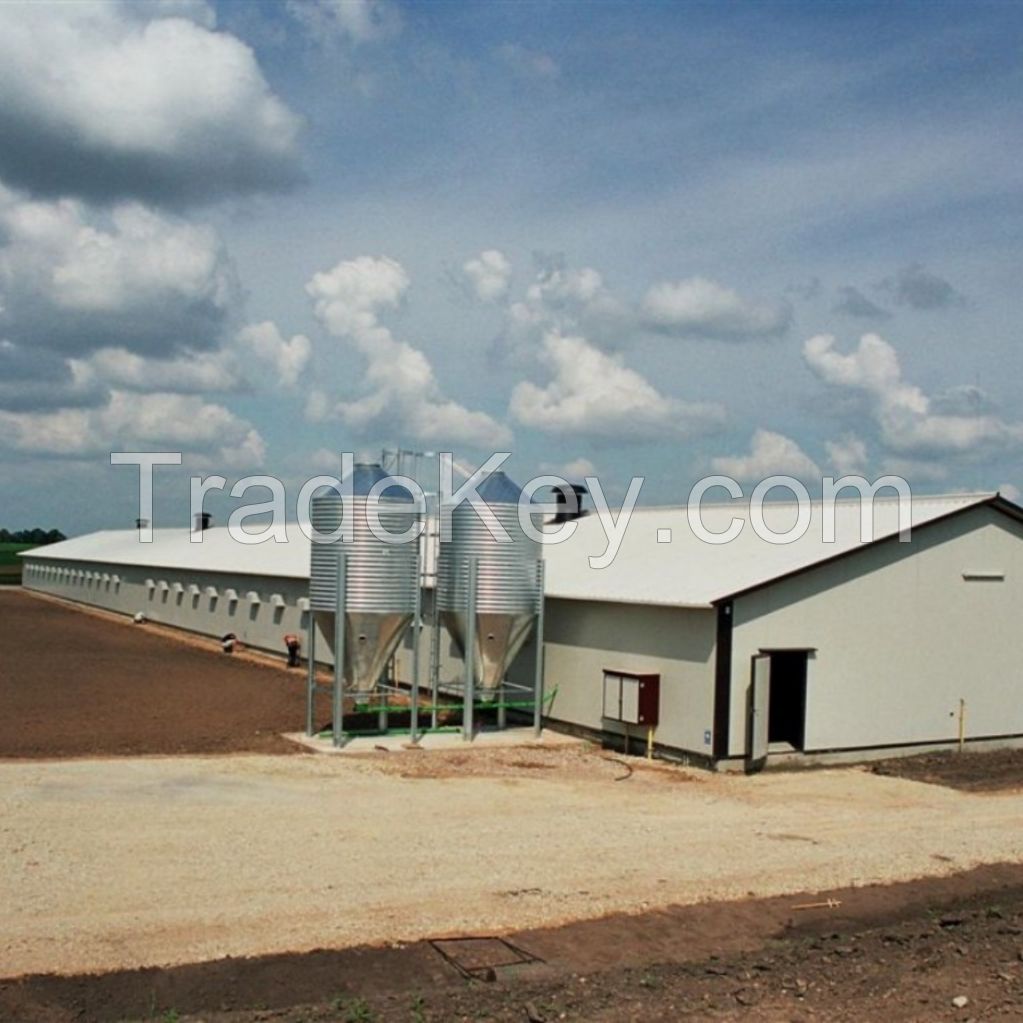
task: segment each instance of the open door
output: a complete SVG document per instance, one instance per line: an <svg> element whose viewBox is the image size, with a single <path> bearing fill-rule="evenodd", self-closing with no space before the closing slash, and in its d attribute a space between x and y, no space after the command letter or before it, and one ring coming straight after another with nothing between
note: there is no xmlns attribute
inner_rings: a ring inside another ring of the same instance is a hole
<svg viewBox="0 0 1023 1023"><path fill-rule="evenodd" d="M769 717L771 666L771 654L759 654L752 658L749 707L749 729L747 749L748 765L749 770L760 770L766 762L769 740Z"/></svg>

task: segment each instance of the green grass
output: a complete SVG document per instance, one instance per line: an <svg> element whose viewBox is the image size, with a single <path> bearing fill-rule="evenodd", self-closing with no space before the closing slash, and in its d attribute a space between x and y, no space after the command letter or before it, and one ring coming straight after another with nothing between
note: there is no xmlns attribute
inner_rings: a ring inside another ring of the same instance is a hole
<svg viewBox="0 0 1023 1023"><path fill-rule="evenodd" d="M19 552L32 549L36 545L32 544L4 542L0 544L0 585L7 584L19 584L21 580L22 559L17 556Z"/></svg>

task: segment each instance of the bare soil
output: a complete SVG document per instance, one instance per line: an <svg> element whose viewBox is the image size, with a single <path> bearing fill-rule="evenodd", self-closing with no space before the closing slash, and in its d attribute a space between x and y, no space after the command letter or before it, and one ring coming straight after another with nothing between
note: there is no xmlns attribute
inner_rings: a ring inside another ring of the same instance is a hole
<svg viewBox="0 0 1023 1023"><path fill-rule="evenodd" d="M950 751L886 760L873 765L872 770L877 774L944 786L964 791L991 792L1023 788L1023 749L1005 749L981 752L966 752Z"/></svg>
<svg viewBox="0 0 1023 1023"><path fill-rule="evenodd" d="M98 615L21 591L3 589L0 600L0 758L40 758L234 752L293 753L302 751L278 733L300 729L305 721L305 672L249 657L234 658L218 652L212 640L185 642L149 625L136 625L110 615Z"/></svg>
<svg viewBox="0 0 1023 1023"><path fill-rule="evenodd" d="M215 961L181 966L69 977L35 976L0 982L0 1020L63 1023L73 1020L190 1020L220 1023L272 1020L287 1023L418 1023L462 1020L531 1023L565 1020L593 1023L690 1019L725 1021L863 1021L1008 1020L1023 1017L1023 866L995 865L940 879L802 895L671 908L638 916L623 915L507 935L505 946L486 940L408 944ZM834 908L799 909L831 898Z"/></svg>

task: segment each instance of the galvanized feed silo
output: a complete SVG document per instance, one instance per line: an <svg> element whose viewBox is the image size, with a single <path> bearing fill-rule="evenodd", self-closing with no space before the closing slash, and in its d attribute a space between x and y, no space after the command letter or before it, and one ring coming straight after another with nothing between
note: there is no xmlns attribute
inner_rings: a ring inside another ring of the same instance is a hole
<svg viewBox="0 0 1023 1023"><path fill-rule="evenodd" d="M357 464L342 489L350 482L352 495L343 497L335 489L311 499L311 523L318 536L338 534L328 542L314 541L311 546L310 607L332 652L335 645L335 615L338 609L338 555L345 555L344 632L344 690L352 695L367 694L375 688L387 663L413 619L417 607L418 569L418 541L393 544L373 533L367 513L367 504L374 501L381 528L391 534L402 534L414 525L416 508L409 494L399 488L391 488L371 499L370 492L377 483L388 478L379 464ZM352 525L351 542L341 542L343 502L350 499Z"/></svg>
<svg viewBox="0 0 1023 1023"><path fill-rule="evenodd" d="M525 534L517 517L521 490L501 471L492 473L476 490L508 535L510 543L498 542L469 501L442 510L443 531L450 539L441 539L437 575L437 607L444 623L464 657L470 630L475 636L474 677L484 696L490 696L504 681L511 662L528 638L541 601L539 564L541 551L539 543ZM476 559L475 629L468 629L470 565Z"/></svg>

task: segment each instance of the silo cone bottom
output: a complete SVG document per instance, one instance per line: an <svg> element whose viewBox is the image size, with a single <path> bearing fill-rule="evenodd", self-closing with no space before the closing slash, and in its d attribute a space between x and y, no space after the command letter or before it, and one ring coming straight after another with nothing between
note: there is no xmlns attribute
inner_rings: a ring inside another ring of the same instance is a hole
<svg viewBox="0 0 1023 1023"><path fill-rule="evenodd" d="M411 613L390 613L348 612L346 615L344 681L346 696L366 696L375 690L388 662L400 643L413 618ZM325 636L328 648L334 653L334 613L317 613L317 619Z"/></svg>
<svg viewBox="0 0 1023 1023"><path fill-rule="evenodd" d="M475 645L476 649L474 674L478 697L483 702L493 702L506 677L508 669L531 633L535 616L531 614L481 613L476 615ZM465 638L467 634L467 617L465 613L453 612L442 612L442 619L460 653L465 656Z"/></svg>

